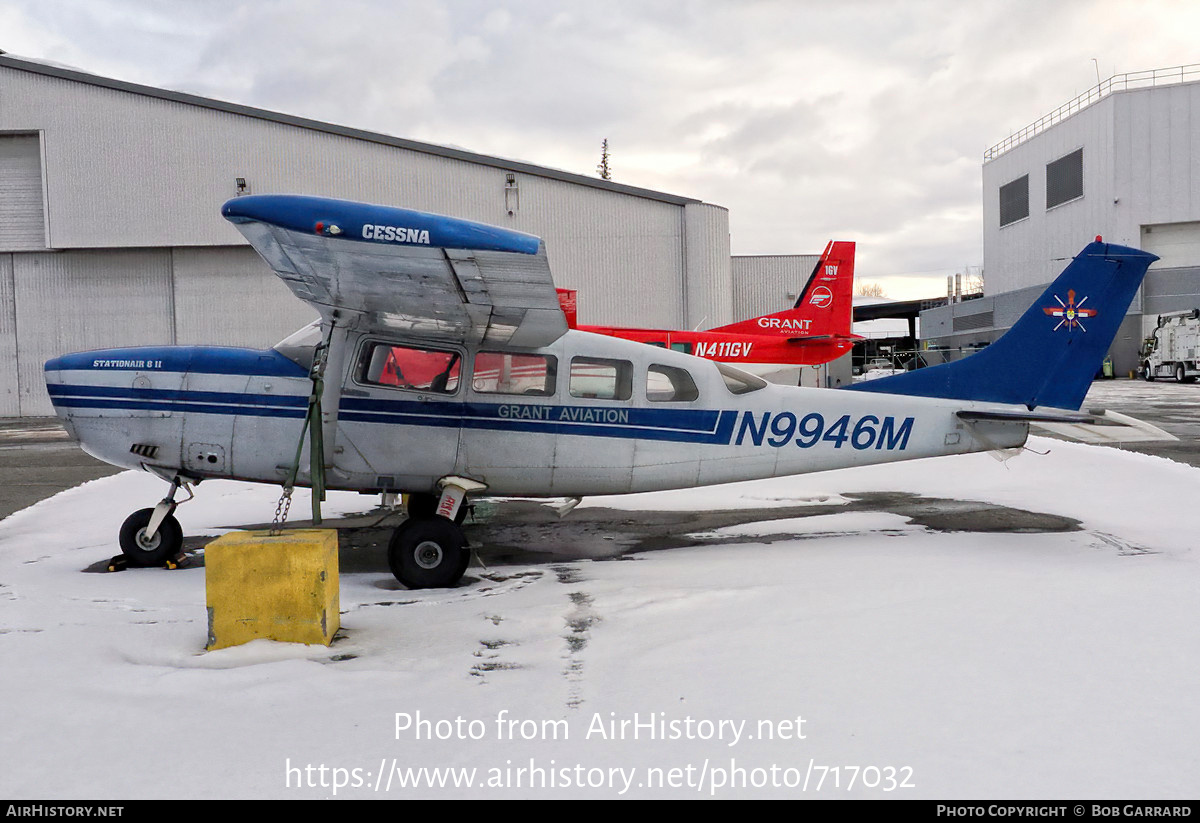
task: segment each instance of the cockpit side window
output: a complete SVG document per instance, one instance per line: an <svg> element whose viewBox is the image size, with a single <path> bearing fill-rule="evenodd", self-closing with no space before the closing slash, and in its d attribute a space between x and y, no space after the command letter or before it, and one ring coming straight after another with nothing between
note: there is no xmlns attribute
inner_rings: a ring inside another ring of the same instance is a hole
<svg viewBox="0 0 1200 823"><path fill-rule="evenodd" d="M372 342L363 348L357 372L359 383L453 395L457 391L460 377L461 356L456 352L395 345L383 342Z"/></svg>
<svg viewBox="0 0 1200 823"><path fill-rule="evenodd" d="M475 355L472 387L475 392L489 394L512 394L543 397L554 396L556 385L557 359L553 356L480 351Z"/></svg>
<svg viewBox="0 0 1200 823"><path fill-rule="evenodd" d="M632 365L629 361L587 357L574 357L571 361L571 369L569 381L571 397L607 400L629 400L632 396Z"/></svg>
<svg viewBox="0 0 1200 823"><path fill-rule="evenodd" d="M688 402L698 400L699 393L691 374L685 369L657 364L648 367L646 389L647 399L652 402Z"/></svg>

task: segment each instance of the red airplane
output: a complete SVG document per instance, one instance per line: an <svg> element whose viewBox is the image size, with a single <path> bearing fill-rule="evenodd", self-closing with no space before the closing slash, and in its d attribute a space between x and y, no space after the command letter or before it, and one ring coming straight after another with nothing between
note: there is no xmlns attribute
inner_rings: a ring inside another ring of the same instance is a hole
<svg viewBox="0 0 1200 823"><path fill-rule="evenodd" d="M825 364L848 352L860 337L851 333L855 242L830 241L792 309L704 331L688 331L576 325L576 290L558 289L559 298L570 327L672 349L732 365L775 382L797 384L803 367Z"/></svg>

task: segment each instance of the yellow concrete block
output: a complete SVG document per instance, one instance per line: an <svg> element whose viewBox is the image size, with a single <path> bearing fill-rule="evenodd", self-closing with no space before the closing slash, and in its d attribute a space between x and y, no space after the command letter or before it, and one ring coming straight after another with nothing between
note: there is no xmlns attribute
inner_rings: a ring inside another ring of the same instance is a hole
<svg viewBox="0 0 1200 823"><path fill-rule="evenodd" d="M279 641L329 645L340 626L339 613L338 543L336 530L326 529L293 530L273 536L266 531L234 532L221 536L207 545L205 552L209 650L224 648L263 638Z"/></svg>

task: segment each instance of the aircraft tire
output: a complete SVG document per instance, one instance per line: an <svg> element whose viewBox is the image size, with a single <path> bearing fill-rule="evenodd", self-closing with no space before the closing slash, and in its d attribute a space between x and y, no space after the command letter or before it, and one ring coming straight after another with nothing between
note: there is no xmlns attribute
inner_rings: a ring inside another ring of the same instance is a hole
<svg viewBox="0 0 1200 823"><path fill-rule="evenodd" d="M389 567L396 579L410 589L450 587L457 583L465 571L470 555L463 532L457 525L442 517L412 518L396 529L389 545L388 555Z"/></svg>
<svg viewBox="0 0 1200 823"><path fill-rule="evenodd" d="M166 516L160 525L153 541L148 542L144 541L144 534L153 514L154 508L144 508L133 513L122 524L119 535L119 542L123 553L131 565L147 567L159 566L180 553L182 546L183 537L181 527L173 515Z"/></svg>

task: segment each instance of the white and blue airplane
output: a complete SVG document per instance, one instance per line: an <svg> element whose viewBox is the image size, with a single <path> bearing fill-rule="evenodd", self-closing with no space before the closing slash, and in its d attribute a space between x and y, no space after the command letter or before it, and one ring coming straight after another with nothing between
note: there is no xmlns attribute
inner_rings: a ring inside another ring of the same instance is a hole
<svg viewBox="0 0 1200 823"><path fill-rule="evenodd" d="M1088 245L1002 339L964 360L837 390L772 385L727 365L644 344L566 328L542 241L527 234L429 213L308 196L262 195L232 199L221 209L292 291L317 309L322 319L267 350L184 346L115 349L63 355L44 365L49 394L66 428L88 453L117 466L153 472L171 485L160 504L132 513L120 530L121 549L133 565L158 565L181 552L182 532L174 513L177 491L214 477L314 488L314 521L325 488L409 495L408 518L395 530L387 556L396 578L411 588L451 586L463 575L471 555L461 523L466 495L573 497L682 488L919 458L1023 447L1031 422L1084 422L1077 410L1154 255L1098 241ZM1063 313L1068 302L1089 308L1086 319Z"/></svg>

